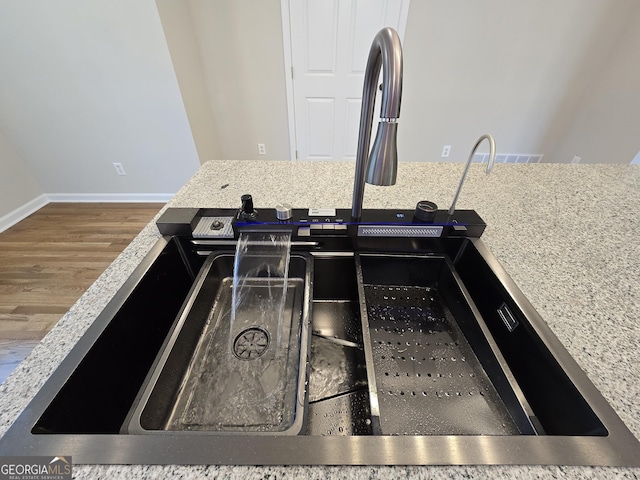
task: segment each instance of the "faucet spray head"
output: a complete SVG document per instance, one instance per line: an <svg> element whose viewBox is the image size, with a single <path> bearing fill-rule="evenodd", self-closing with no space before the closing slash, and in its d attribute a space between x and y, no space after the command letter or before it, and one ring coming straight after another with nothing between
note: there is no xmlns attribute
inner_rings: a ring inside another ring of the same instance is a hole
<svg viewBox="0 0 640 480"><path fill-rule="evenodd" d="M394 185L396 183L397 171L397 123L395 118L382 118L379 124L376 136L368 161L366 176L366 182L370 184L384 186Z"/></svg>

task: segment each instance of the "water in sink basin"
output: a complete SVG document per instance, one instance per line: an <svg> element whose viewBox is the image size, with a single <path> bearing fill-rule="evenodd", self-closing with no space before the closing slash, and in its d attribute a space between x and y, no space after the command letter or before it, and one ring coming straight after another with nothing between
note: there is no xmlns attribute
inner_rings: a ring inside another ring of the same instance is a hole
<svg viewBox="0 0 640 480"><path fill-rule="evenodd" d="M253 332L245 333L244 337L253 344L252 349L242 351L252 353L248 356L228 353L232 279L228 278L223 281L211 312L214 317L209 320L182 386L177 402L167 423L167 430L268 431L280 431L289 427L295 411L295 394L298 374L297 361L289 362L289 356L295 360L299 354L298 341L291 342L286 348L264 345L249 338ZM272 331L279 327L286 331L281 335L289 342L291 329L295 322L293 307L293 297L302 287L302 281L291 279L287 288L290 292L280 318L280 322L263 320L260 331L254 326L257 332ZM252 296L262 297L272 290L282 288L279 281L270 279L253 279L244 283L244 288L252 290Z"/></svg>
<svg viewBox="0 0 640 480"><path fill-rule="evenodd" d="M229 348L239 359L250 360L260 357L263 353L273 348L279 350L288 348L288 330L283 323L283 315L285 300L287 294L291 239L291 232L263 231L246 230L241 232L237 243L234 261L229 343ZM256 288L256 282L267 277L270 281L263 284L261 288Z"/></svg>
<svg viewBox="0 0 640 480"><path fill-rule="evenodd" d="M233 300L233 254L211 255L205 262L197 278L192 292L165 345L151 374L141 391L140 399L131 412L127 427L129 433L159 434L169 432L181 433L254 434L299 434L304 425L306 364L308 345L308 258L293 254L285 289L282 277L268 275L242 279L244 300L241 310L244 322L231 323ZM282 313L267 311L278 295L285 295L280 306ZM277 335L281 343L277 345Z"/></svg>
<svg viewBox="0 0 640 480"><path fill-rule="evenodd" d="M238 239L234 260L233 277L224 279L219 289L197 349L181 386L177 401L166 424L167 430L187 430L264 432L283 431L290 427L295 411L299 348L299 331L296 327L293 308L293 297L302 290L302 279L288 281L291 232L243 231ZM292 325L295 336L291 342Z"/></svg>

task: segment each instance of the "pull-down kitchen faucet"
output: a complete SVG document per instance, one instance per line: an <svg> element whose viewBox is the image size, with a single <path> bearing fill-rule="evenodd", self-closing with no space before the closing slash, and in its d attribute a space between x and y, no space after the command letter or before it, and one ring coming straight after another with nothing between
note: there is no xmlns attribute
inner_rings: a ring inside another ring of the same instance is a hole
<svg viewBox="0 0 640 480"><path fill-rule="evenodd" d="M376 185L392 185L396 184L397 164L397 121L399 117L402 92L402 48L399 36L394 29L387 27L378 32L372 43L365 71L356 163L352 205L352 220L358 221L361 216L365 182ZM380 121L374 143L369 155L369 148L375 101L377 83L381 66L383 71L382 98Z"/></svg>

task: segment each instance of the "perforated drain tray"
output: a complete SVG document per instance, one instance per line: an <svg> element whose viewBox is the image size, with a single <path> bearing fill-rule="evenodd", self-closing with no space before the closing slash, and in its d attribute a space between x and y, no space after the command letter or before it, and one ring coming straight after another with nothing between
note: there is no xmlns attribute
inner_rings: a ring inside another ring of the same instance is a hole
<svg viewBox="0 0 640 480"><path fill-rule="evenodd" d="M510 381L508 367L498 358L499 354L482 328L483 323L448 259L439 256L361 255L356 257L371 410L374 434L391 435L504 435L535 434L526 402L517 385Z"/></svg>
<svg viewBox="0 0 640 480"><path fill-rule="evenodd" d="M239 333L235 339L230 339L230 320L232 300L233 254L211 255L201 269L193 288L139 394L139 398L125 423L125 432L141 434L189 433L297 435L304 430L307 403L306 382L309 350L310 272L311 258L301 255L291 255L287 294L280 328L277 318L251 327ZM245 284L256 297L268 295L271 288L282 288L282 279L254 278ZM264 320L265 316L255 312L255 317Z"/></svg>

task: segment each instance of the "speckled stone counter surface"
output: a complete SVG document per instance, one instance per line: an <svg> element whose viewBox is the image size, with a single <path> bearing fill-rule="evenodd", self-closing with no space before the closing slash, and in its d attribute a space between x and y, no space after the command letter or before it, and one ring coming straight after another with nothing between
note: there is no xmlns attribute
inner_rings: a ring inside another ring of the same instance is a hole
<svg viewBox="0 0 640 480"><path fill-rule="evenodd" d="M497 164L491 176L485 176L481 165L473 165L456 207L475 209L488 224L483 239L547 323L636 437L640 437L640 218L640 166L533 164ZM350 208L354 170L353 163L306 162L211 161L205 164L167 206L177 207L238 207L241 194L251 193L257 209L287 202L296 207L329 207ZM318 478L467 478L474 477L557 478L640 478L640 469L564 467L352 467L74 466L74 478ZM5 382L0 387L0 434L4 433L160 236L153 222L144 229ZM400 163L397 184L391 187L365 186L364 208L414 208L417 201L424 199L435 201L441 209L449 207L463 168L462 164Z"/></svg>

